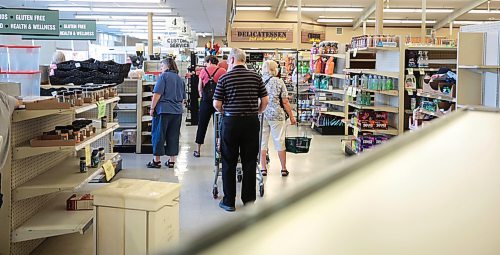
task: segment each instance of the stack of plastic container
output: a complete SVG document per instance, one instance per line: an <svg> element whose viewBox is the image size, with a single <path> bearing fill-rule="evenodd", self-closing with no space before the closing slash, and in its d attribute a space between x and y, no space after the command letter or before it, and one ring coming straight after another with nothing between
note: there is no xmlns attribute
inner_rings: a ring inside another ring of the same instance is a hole
<svg viewBox="0 0 500 255"><path fill-rule="evenodd" d="M21 84L21 96L23 97L40 96L40 85L41 75L39 69L39 62L40 46L28 46L6 45L0 45L0 82L16 82Z"/></svg>

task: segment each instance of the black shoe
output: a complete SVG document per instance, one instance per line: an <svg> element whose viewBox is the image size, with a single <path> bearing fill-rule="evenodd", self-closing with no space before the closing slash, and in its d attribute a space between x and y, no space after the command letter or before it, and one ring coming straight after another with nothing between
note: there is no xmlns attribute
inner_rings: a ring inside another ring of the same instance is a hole
<svg viewBox="0 0 500 255"><path fill-rule="evenodd" d="M152 161L148 162L147 167L148 168L161 168L161 161L155 162L154 159Z"/></svg>
<svg viewBox="0 0 500 255"><path fill-rule="evenodd" d="M174 168L175 164L175 162L170 162L168 159L167 162L166 161L165 166L167 166L169 168Z"/></svg>
<svg viewBox="0 0 500 255"><path fill-rule="evenodd" d="M194 151L193 154L194 157L199 158L201 156L199 151Z"/></svg>
<svg viewBox="0 0 500 255"><path fill-rule="evenodd" d="M236 210L234 206L228 206L224 204L223 200L221 200L219 204L219 207L223 209L228 212L234 212Z"/></svg>

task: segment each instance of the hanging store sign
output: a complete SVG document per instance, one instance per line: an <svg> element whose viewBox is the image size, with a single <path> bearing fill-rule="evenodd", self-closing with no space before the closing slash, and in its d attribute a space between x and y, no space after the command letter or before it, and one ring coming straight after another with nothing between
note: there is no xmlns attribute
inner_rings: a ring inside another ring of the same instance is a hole
<svg viewBox="0 0 500 255"><path fill-rule="evenodd" d="M59 36L23 36L24 40L59 40L91 40L93 41L97 39L96 32L96 20L80 20L60 19L59 22Z"/></svg>
<svg viewBox="0 0 500 255"><path fill-rule="evenodd" d="M252 29L232 28L231 38L233 42L266 42L289 43L293 43L293 31L288 29L263 29L255 28L257 29Z"/></svg>
<svg viewBox="0 0 500 255"><path fill-rule="evenodd" d="M59 12L56 10L23 9L14 9L0 8L0 34L27 35L59 35Z"/></svg>
<svg viewBox="0 0 500 255"><path fill-rule="evenodd" d="M167 38L165 41L167 45L165 46L172 48L189 48L190 46L190 41L186 39L180 38Z"/></svg>
<svg viewBox="0 0 500 255"><path fill-rule="evenodd" d="M314 42L318 43L322 41L325 41L325 33L320 31L311 31L303 30L301 33L301 42L304 43L314 43Z"/></svg>

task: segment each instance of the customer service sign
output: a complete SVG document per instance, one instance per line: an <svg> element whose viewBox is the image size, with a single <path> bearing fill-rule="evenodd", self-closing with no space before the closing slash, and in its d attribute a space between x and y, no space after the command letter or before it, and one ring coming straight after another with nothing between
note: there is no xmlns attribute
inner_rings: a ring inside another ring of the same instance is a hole
<svg viewBox="0 0 500 255"><path fill-rule="evenodd" d="M234 42L266 42L289 43L293 43L293 31L288 29L263 29L255 28L257 29L245 28L233 28L231 34L231 40Z"/></svg>
<svg viewBox="0 0 500 255"><path fill-rule="evenodd" d="M59 12L55 10L22 9L14 9L0 8L0 34L34 35L59 35Z"/></svg>

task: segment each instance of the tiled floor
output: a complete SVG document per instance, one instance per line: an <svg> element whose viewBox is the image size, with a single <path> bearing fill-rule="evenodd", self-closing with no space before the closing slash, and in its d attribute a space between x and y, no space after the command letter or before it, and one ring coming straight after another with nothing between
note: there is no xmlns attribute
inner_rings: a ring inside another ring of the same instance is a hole
<svg viewBox="0 0 500 255"><path fill-rule="evenodd" d="M131 178L170 182L182 183L180 210L181 220L180 224L181 240L186 240L202 233L205 229L216 226L221 226L223 221L242 214L225 212L218 207L219 200L212 199L212 187L214 176L213 141L212 134L213 130L209 129L207 136L206 145L202 150L202 158L196 158L192 156L196 127L183 127L181 133L181 151L174 170L168 169L164 167L160 169L145 169L146 162L151 159L151 155L127 154L121 154L124 161L124 169L116 178ZM262 200L279 199L279 195L296 187L316 173L332 169L334 165L342 163L345 158L340 148L340 137L326 136L321 136L307 128L303 126L300 130L295 127L288 127L288 136L305 134L313 137L311 149L308 154L288 154L288 168L291 174L285 178L281 177L279 172L280 168L279 161L273 148L271 146L271 163L268 168L269 176L265 178L265 194L264 198L258 198L257 203ZM92 240L91 229L83 236L76 234L50 238L37 249L34 254L91 254ZM62 244L71 242L74 246L75 240L81 244L81 248ZM237 210L243 210L241 201L238 201Z"/></svg>

